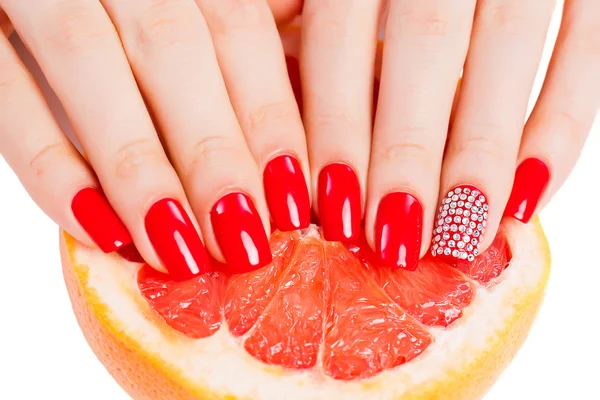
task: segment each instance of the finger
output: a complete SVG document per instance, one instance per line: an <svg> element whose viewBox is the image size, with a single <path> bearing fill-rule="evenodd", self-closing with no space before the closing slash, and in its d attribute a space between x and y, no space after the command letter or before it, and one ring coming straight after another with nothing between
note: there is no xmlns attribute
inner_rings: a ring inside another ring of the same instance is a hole
<svg viewBox="0 0 600 400"><path fill-rule="evenodd" d="M261 267L270 261L271 255L266 234L269 230L268 216L258 169L246 144L227 95L226 87L220 73L209 31L200 11L194 3L183 0L170 2L146 0L131 2L104 0L104 4L119 32L132 67L161 132L165 146L184 186L210 252L219 259L227 261L234 268L245 270ZM229 219L223 223L220 208ZM234 194L240 194L236 202Z"/></svg>
<svg viewBox="0 0 600 400"><path fill-rule="evenodd" d="M539 208L546 204L567 178L579 155L600 106L600 37L598 33L598 22L600 18L600 4L592 0L572 0L565 3L560 31L541 94L526 125L519 155L519 162L511 195L505 210L505 216L510 216L527 223Z"/></svg>
<svg viewBox="0 0 600 400"><path fill-rule="evenodd" d="M360 234L362 204L367 174L372 123L371 115L375 52L377 39L377 26L382 1L377 0L369 1L306 0L304 4L300 62L303 90L303 114L308 143L312 174L312 185L325 240L355 240Z"/></svg>
<svg viewBox="0 0 600 400"><path fill-rule="evenodd" d="M248 145L262 172L267 203L275 226L283 231L307 228L310 223L310 200L304 171L308 173L308 162L304 129L287 72L286 63L280 37L266 1L260 0L241 2L216 2L209 0L196 0L208 24L221 70L227 87L229 96Z"/></svg>
<svg viewBox="0 0 600 400"><path fill-rule="evenodd" d="M449 224L451 240L444 240L444 234L435 233L433 244L436 253L449 253L453 258L471 259L488 248L494 238L509 194L529 96L545 40L548 25L553 10L554 2L550 0L537 0L530 3L510 0L486 0L478 2L458 103L442 168L441 192L451 209L468 211L469 217L458 218L455 214ZM438 215L436 231L445 228L450 215L443 217L444 209ZM466 230L457 242L454 238L455 228ZM463 200L465 188L471 190ZM454 188L463 189L459 194Z"/></svg>
<svg viewBox="0 0 600 400"><path fill-rule="evenodd" d="M268 0L268 4L270 8L277 25L284 25L292 21L295 17L299 15L302 9L303 0Z"/></svg>
<svg viewBox="0 0 600 400"><path fill-rule="evenodd" d="M439 190L439 176L450 112L458 78L465 60L476 1L429 0L420 2L408 1L391 2L386 26L384 55L369 174L369 186L366 217L367 236L384 265L414 269L421 255L427 251Z"/></svg>
<svg viewBox="0 0 600 400"><path fill-rule="evenodd" d="M0 34L0 152L14 170L28 192L45 213L81 242L91 246L95 243L101 250L107 253L114 251L132 242L131 236L101 192L95 177L81 156L61 131L46 105L37 85L6 38Z"/></svg>
<svg viewBox="0 0 600 400"><path fill-rule="evenodd" d="M175 279L184 279L209 269L208 259L196 228L191 218L184 191L162 148L133 76L113 25L99 2L91 0L72 2L53 0L44 2L16 1L4 1L5 10L37 60L50 84L63 104L85 153L94 169L109 200L131 233L138 249L148 263L158 268L167 269Z"/></svg>

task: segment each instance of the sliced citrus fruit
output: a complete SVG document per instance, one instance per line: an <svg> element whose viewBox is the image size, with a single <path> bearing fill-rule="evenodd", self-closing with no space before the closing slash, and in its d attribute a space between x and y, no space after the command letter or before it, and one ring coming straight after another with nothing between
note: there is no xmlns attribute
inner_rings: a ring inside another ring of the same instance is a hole
<svg viewBox="0 0 600 400"><path fill-rule="evenodd" d="M544 237L537 220L527 225L506 221L491 250L469 265L450 265L426 256L414 272L381 268L363 241L347 246L322 240L318 227L291 233L274 232L272 241L273 263L257 271L231 276L222 265L221 271L178 283L147 267L82 246L64 233L61 242L65 279L78 321L91 346L108 370L134 399L332 399L480 399L522 344L542 299L549 270L549 255Z"/></svg>

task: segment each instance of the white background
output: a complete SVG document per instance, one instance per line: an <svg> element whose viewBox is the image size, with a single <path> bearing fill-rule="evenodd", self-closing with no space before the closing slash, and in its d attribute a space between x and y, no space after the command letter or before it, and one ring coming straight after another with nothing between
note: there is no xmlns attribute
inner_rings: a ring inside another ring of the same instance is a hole
<svg viewBox="0 0 600 400"><path fill-rule="evenodd" d="M128 398L99 363L81 335L72 312L62 278L58 246L58 230L54 223L42 213L30 199L4 161L0 159L0 399L26 399L51 398L99 400ZM571 177L542 214L542 220L552 249L553 269L545 303L527 341L514 361L488 395L485 400L545 398L582 399L600 399L599 373L600 341L598 334L600 302L599 180L600 170L600 125L597 121L579 162ZM550 34L550 43L559 25L555 17ZM543 60L549 57L549 45ZM540 89L541 75L535 91Z"/></svg>

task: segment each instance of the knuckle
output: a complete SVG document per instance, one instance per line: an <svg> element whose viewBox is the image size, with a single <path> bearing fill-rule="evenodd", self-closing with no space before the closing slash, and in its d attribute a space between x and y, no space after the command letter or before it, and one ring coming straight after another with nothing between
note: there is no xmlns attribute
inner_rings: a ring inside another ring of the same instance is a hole
<svg viewBox="0 0 600 400"><path fill-rule="evenodd" d="M392 4L392 8L390 12L397 12L399 17L401 27L404 33L414 36L434 37L446 35L450 16L450 10L440 2L436 1L426 1L422 2L396 2Z"/></svg>
<svg viewBox="0 0 600 400"><path fill-rule="evenodd" d="M491 159L494 163L504 163L507 159L508 155L503 145L499 141L495 139L494 135L473 135L456 142L451 150L457 158L461 159L464 158Z"/></svg>
<svg viewBox="0 0 600 400"><path fill-rule="evenodd" d="M488 22L491 29L495 29L507 35L520 35L539 30L541 24L546 24L549 20L554 8L553 6L554 2L546 0L534 2L525 2L518 0L488 0L483 4L484 19Z"/></svg>
<svg viewBox="0 0 600 400"><path fill-rule="evenodd" d="M141 170L153 169L158 166L162 166L166 164L166 158L162 148L154 140L148 139L141 139L128 142L121 146L114 154L112 162L115 169L114 171L116 176L127 179L138 176Z"/></svg>
<svg viewBox="0 0 600 400"><path fill-rule="evenodd" d="M195 14L189 10L189 3L177 0L151 0L145 12L141 13L137 20L138 40L142 45L159 46L168 46L180 43L188 42L198 38L202 31Z"/></svg>
<svg viewBox="0 0 600 400"><path fill-rule="evenodd" d="M113 26L107 18L103 18L103 15L87 1L81 0L62 0L57 2L55 6L50 8L51 12L47 14L43 35L49 46L54 50L60 53L68 53L101 49L106 47L109 43L115 39L116 33Z"/></svg>
<svg viewBox="0 0 600 400"><path fill-rule="evenodd" d="M245 118L241 120L247 135L254 136L258 134L262 131L261 127L278 124L281 121L290 120L297 111L290 105L283 101L277 101L275 102L263 104L247 113Z"/></svg>
<svg viewBox="0 0 600 400"><path fill-rule="evenodd" d="M199 169L203 170L219 164L226 160L233 160L238 159L236 155L239 149L230 138L215 135L204 137L195 143L190 148L190 152L188 157L186 157L189 161L184 172L186 176L192 174L194 170Z"/></svg>
<svg viewBox="0 0 600 400"><path fill-rule="evenodd" d="M73 155L72 150L64 143L51 143L39 149L29 160L27 165L34 173L38 177L43 175L54 166L58 165L61 161L68 157L72 157Z"/></svg>
<svg viewBox="0 0 600 400"><path fill-rule="evenodd" d="M329 111L323 112L321 111L312 113L306 117L306 123L313 131L326 133L331 132L352 132L359 126L357 118L348 110L345 108L341 108L331 107Z"/></svg>
<svg viewBox="0 0 600 400"><path fill-rule="evenodd" d="M267 3L263 0L233 0L223 1L201 0L203 12L211 26L211 30L216 33L224 33L232 31L247 30L263 28L269 24L273 18Z"/></svg>

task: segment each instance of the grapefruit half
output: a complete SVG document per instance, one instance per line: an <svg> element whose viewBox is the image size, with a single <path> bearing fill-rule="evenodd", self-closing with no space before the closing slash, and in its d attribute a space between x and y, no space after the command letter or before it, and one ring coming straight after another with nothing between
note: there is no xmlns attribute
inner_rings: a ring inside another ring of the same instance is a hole
<svg viewBox="0 0 600 400"><path fill-rule="evenodd" d="M363 240L347 246L323 241L316 225L302 232L274 233L272 240L273 263L255 272L230 276L225 265L214 265L218 272L177 283L147 267L81 245L66 233L61 233L61 250L65 280L78 322L93 351L120 385L135 399L169 400L192 399L355 399L360 400L385 399L408 400L425 399L464 400L481 398L512 359L525 338L542 300L550 266L549 249L537 219L527 225L505 220L491 249L472 262L453 266L425 256L415 272L380 268Z"/></svg>

